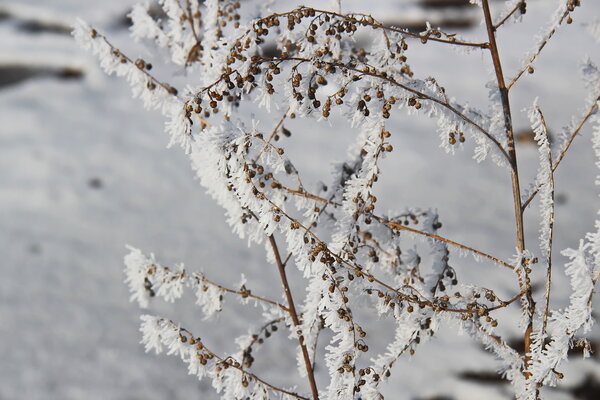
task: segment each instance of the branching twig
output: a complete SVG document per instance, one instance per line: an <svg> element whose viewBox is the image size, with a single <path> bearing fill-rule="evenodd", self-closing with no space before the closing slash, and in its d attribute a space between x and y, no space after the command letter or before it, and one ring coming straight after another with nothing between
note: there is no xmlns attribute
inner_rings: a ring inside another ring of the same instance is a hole
<svg viewBox="0 0 600 400"><path fill-rule="evenodd" d="M179 330L189 336L186 340L194 339L195 342L201 343L202 351L209 354L221 363L227 363L228 368L235 368L243 374L252 379L266 386L270 389L276 392L291 396L300 400L309 400L309 399L296 393L285 390L267 382L259 377L243 368L241 364L229 362L232 357L223 358L219 356L213 351L206 347L206 344L195 337L192 332L184 328L179 327ZM169 323L173 325L173 327L178 326L174 322L169 320Z"/></svg>
<svg viewBox="0 0 600 400"><path fill-rule="evenodd" d="M600 95L592 104L586 112L569 137L565 145L557 158L554 162L552 168L552 172L554 173L564 158L567 152L575 138L579 133L587 121L594 115L597 110L598 106L597 104L600 99ZM525 201L522 206L523 210L525 210L538 193L540 188L536 187Z"/></svg>

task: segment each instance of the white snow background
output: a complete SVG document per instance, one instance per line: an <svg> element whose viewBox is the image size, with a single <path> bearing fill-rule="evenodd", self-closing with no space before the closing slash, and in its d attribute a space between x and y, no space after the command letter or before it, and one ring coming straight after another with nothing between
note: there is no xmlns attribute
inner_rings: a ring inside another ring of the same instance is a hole
<svg viewBox="0 0 600 400"><path fill-rule="evenodd" d="M122 270L126 243L152 253L165 265L183 261L190 270L201 267L212 280L234 287L244 272L254 293L281 299L280 288L261 248L249 248L229 231L221 209L199 187L186 157L178 148L167 149L162 119L131 98L127 84L101 72L94 58L80 49L66 32L76 17L83 17L131 56L152 56L150 49L129 39L124 17L133 0L2 0L0 8L0 399L218 399L209 383L191 378L178 358L145 354L139 342L139 308L129 300ZM445 236L506 259L514 253L514 222L509 174L488 161L478 165L471 157L470 146L451 157L440 148L434 124L425 118L395 116L394 153L382 163L382 178L376 187L382 210L417 206L439 210ZM472 379L473 374L494 375L494 358L450 326L396 366L386 393L387 399L509 399L509 386ZM600 17L600 2L588 0L574 13L574 24L562 27L540 57L535 74L523 78L511 93L516 131L528 130L527 114L518 112L537 98L554 133L580 113L587 92L578 72L579 61L587 54L599 63L600 47L581 27ZM585 232L591 231L600 204L594 182L597 172L590 143L591 126L586 126L557 172L555 251L576 245ZM488 99L484 84L494 77L488 53L459 54L436 44L413 52L411 65L419 76L434 75L451 95L478 105ZM342 159L352 131L340 123L294 121L289 127L294 133L286 149L309 181L328 180L331 163ZM233 348L232 338L247 331L261 313L227 298L224 312L215 320L203 321L190 296L174 304L152 303L150 311L182 323L219 351ZM468 37L486 40L477 8L432 10L419 7L415 1L344 1L342 9L367 12L390 23L448 19L475 19L475 26L459 32ZM501 28L498 38L506 76L511 77L554 9L556 1L532 0L522 23ZM548 399L600 398L600 364L597 354L584 361L578 353L564 366L565 379L559 388L545 391ZM255 368L272 382L306 389L303 380L295 380L293 345L284 334L275 334L259 351ZM491 283L504 299L515 294L514 276L505 270L465 258L453 262L462 280ZM518 148L524 185L534 177L538 155L534 146L523 144ZM555 306L566 305L570 289L561 268L565 259L556 255ZM527 213L527 242L537 243L537 203ZM291 1L273 2L273 10L291 9L297 4ZM503 312L516 322L520 311L516 305ZM596 346L600 341L600 330L596 327L591 338ZM82 78L64 79L59 76L82 72ZM518 331L499 330L519 340ZM291 287L300 296L302 281ZM376 335L387 339L384 324ZM305 1L303 5L324 5L322 1ZM502 10L502 1L494 1L494 11ZM379 351L386 343L374 344Z"/></svg>

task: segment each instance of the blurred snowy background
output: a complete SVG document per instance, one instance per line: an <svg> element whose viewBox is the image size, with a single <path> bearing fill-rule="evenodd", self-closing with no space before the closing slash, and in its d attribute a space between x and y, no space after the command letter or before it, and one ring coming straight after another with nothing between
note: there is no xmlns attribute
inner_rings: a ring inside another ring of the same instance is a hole
<svg viewBox="0 0 600 400"><path fill-rule="evenodd" d="M129 302L122 271L126 243L154 253L165 263L184 262L189 269L203 268L211 279L234 287L244 272L254 292L279 298L280 293L261 248L251 248L231 234L220 209L197 184L185 155L178 149L167 150L162 118L145 111L130 95L127 85L100 72L96 60L77 47L68 32L76 16L87 20L131 56L152 57L151 49L128 39L127 13L134 0L0 0L0 341L0 399L217 399L210 385L189 376L178 358L145 354L140 344L138 306ZM383 161L383 181L377 184L381 209L400 210L410 206L438 209L444 226L442 235L506 259L515 252L509 174L488 162L478 165L471 158L470 148L453 156L443 152L432 122L416 117L395 118L394 155ZM388 399L509 399L510 389L496 378L493 358L472 341L449 328L398 365L386 390ZM583 0L572 25L563 27L541 56L535 74L523 78L511 93L514 111L531 105L536 95L554 133L580 113L586 89L578 74L579 61L587 54L600 62L600 45L585 33L585 25L600 15L600 2ZM557 172L556 250L575 246L585 233L592 230L598 203L588 125ZM484 39L479 10L460 0L342 0L343 9L370 13L388 23L422 30L426 20L467 37ZM437 45L420 52L416 44L411 65L419 76L435 75L451 95L477 105L487 100L485 85L493 76L487 53L460 54ZM294 135L287 148L309 180L327 182L331 163L341 159L345 150L335 143L349 143L350 130L294 121ZM232 348L231 339L241 333L261 313L243 308L232 298L216 321L204 321L189 297L173 305L156 302L150 310L192 328L217 350ZM498 35L507 77L511 77L534 42L533 37L548 22L556 1L530 0L523 23L502 28ZM597 353L585 361L574 351L561 387L546 391L549 399L600 399L600 363ZM290 385L296 370L290 343L281 333L262 347L256 367L273 382ZM456 263L460 277L473 282L494 282L499 294L507 299L517 289L511 273L465 258ZM529 139L526 114L515 112L515 125L520 135L519 154L525 184L535 174L537 154ZM556 306L564 305L568 295L560 257L556 255ZM537 243L536 203L528 212L528 243ZM293 9L296 2L271 0L273 10ZM519 318L517 306L505 312L505 318ZM600 342L600 329L593 332L594 349ZM505 330L517 347L520 335ZM306 1L302 4L324 7L324 1ZM502 9L504 1L492 1L496 13Z"/></svg>

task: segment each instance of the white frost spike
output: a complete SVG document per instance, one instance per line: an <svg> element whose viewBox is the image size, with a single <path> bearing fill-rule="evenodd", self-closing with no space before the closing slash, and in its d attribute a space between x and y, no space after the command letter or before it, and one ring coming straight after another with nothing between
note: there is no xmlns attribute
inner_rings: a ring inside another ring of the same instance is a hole
<svg viewBox="0 0 600 400"><path fill-rule="evenodd" d="M217 312L221 311L222 305L222 294L220 289L212 285L207 285L199 283L196 289L196 304L200 306L205 316L205 319L208 318ZM196 274L200 282L203 277L201 274Z"/></svg>
<svg viewBox="0 0 600 400"><path fill-rule="evenodd" d="M132 293L131 300L136 300L142 308L148 307L149 298L155 295L162 297L168 302L172 302L181 297L183 291L183 287L187 279L182 265L177 266L173 269L166 268L157 263L153 254L148 257L144 256L140 250L129 246L130 253L125 257L126 273L126 282L129 286Z"/></svg>
<svg viewBox="0 0 600 400"><path fill-rule="evenodd" d="M154 255L152 254L147 258L140 250L130 246L126 246L131 252L125 256L124 261L126 266L125 271L126 277L125 282L129 287L131 294L130 301L137 301L141 308L145 308L149 306L150 292L145 287L145 283L147 275L147 269L155 263Z"/></svg>
<svg viewBox="0 0 600 400"><path fill-rule="evenodd" d="M535 184L539 188L540 210L541 217L540 228L540 248L547 262L551 258L550 254L551 250L550 246L552 238L552 231L554 220L554 183L552 167L552 155L548 138L548 134L543 117L537 103L537 98L528 113L532 128L535 135L535 140L538 144L539 158L539 166Z"/></svg>
<svg viewBox="0 0 600 400"><path fill-rule="evenodd" d="M171 42L171 40L159 26L157 22L149 14L149 4L147 1L142 3L136 4L128 15L132 22L131 31L132 37L137 40L147 38L154 39L160 47L167 47Z"/></svg>
<svg viewBox="0 0 600 400"><path fill-rule="evenodd" d="M154 317L150 315L141 315L140 318L142 322L140 328L142 334L142 338L141 343L144 345L146 353L147 352L154 350L156 354L162 353L164 349L161 340L161 332L163 328L161 322L161 318Z"/></svg>
<svg viewBox="0 0 600 400"><path fill-rule="evenodd" d="M593 322L591 297L595 283L592 274L592 266L588 264L587 254L590 245L582 240L578 249L566 249L560 253L571 259L566 265L565 272L569 276L573 292L570 297L570 305L562 312L556 310L552 312L548 330L551 335L551 341L544 349L540 358L532 362L532 371L531 386L528 391L528 398L531 398L536 382L543 382L561 362L567 359L567 353L574 337L580 331L584 334L590 331Z"/></svg>
<svg viewBox="0 0 600 400"><path fill-rule="evenodd" d="M595 223L596 232L586 234L586 238L590 244L590 252L593 257L593 278L596 282L600 277L600 220L597 219ZM593 118L594 127L592 141L595 154L597 159L596 165L600 170L600 117L596 114ZM596 185L600 185L600 175L598 175L596 179Z"/></svg>

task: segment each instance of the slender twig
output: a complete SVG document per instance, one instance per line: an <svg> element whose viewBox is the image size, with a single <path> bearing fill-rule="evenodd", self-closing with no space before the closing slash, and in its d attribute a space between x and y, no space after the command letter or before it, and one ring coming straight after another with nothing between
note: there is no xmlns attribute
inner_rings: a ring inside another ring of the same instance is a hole
<svg viewBox="0 0 600 400"><path fill-rule="evenodd" d="M512 10L509 11L506 16L501 19L498 23L494 25L494 30L496 30L506 22L513 14L526 5L526 1L522 0L515 5Z"/></svg>
<svg viewBox="0 0 600 400"><path fill-rule="evenodd" d="M256 332L258 333L253 334L253 338L251 342L245 347L243 351L244 357L243 363L246 367L250 367L251 361L248 361L247 354L251 351L253 345L255 345L258 341L259 345L261 342L262 344L260 336L263 332L266 332L269 327L277 326L275 325L280 322L285 321L285 317L279 317L264 323Z"/></svg>
<svg viewBox="0 0 600 400"><path fill-rule="evenodd" d="M490 44L489 48L493 63L498 87L501 96L508 148L511 164L511 177L515 215L516 225L517 248L520 253L525 252L525 244L523 218L521 202L521 195L516 150L514 142L511 111L508 90L505 83L498 48L496 42L495 33L488 0L483 0L482 3L486 27ZM533 328L533 317L535 309L535 305L529 280L527 269L523 269L525 276L521 289L527 289L527 298L529 306L529 318L528 325L525 332L525 354L530 353L530 341Z"/></svg>
<svg viewBox="0 0 600 400"><path fill-rule="evenodd" d="M393 222L381 217L373 215L373 218L378 221L390 228L395 229L408 231L413 233L431 238L451 245L485 258L495 263L503 266L512 270L514 270L514 266L499 259L495 257L475 249L471 247L458 243L451 240L438 235L432 234L413 228L411 228L402 224Z"/></svg>
<svg viewBox="0 0 600 400"><path fill-rule="evenodd" d="M544 39L538 46L533 54L525 65L520 69L516 75L510 82L507 86L509 90L521 77L531 66L535 61L543 49L552 37L556 32L558 28L569 14L569 10L566 10L559 19L559 23L554 26L546 35Z"/></svg>
<svg viewBox="0 0 600 400"><path fill-rule="evenodd" d="M428 237L433 239L438 240L485 258L489 260L512 270L514 266L493 256L465 245L459 243L438 235L432 234L394 222L374 214L372 217L376 220L386 225L391 228L409 231L413 233ZM317 201L336 206L340 206L341 204L332 201L313 194L303 190L297 190L289 188L281 184L281 189L285 190L288 193Z"/></svg>
<svg viewBox="0 0 600 400"><path fill-rule="evenodd" d="M261 19L260 21L264 22L274 18L285 17L306 10L310 10L321 15L333 16L351 22L363 22L367 25L375 29L380 29L401 34L407 36L420 39L426 38L428 40L452 45L481 48L487 48L488 43L465 42L454 39L446 39L422 35L408 30L384 25L375 20L371 15L360 13L351 13L346 15L330 11L306 7L301 7L291 11L280 13L275 13Z"/></svg>
<svg viewBox="0 0 600 400"><path fill-rule="evenodd" d="M208 279L202 273L195 273L188 275L185 271L177 278L183 280L188 279L193 280L197 284L201 283L215 287L224 292L238 295L243 298L251 298L258 301L275 306L286 312L289 312L288 308L281 304L263 297L254 295L248 290L235 290L216 283ZM171 274L175 275L172 268L163 265L153 264L145 272L148 277L150 277L154 274L154 270L159 267L167 271Z"/></svg>
<svg viewBox="0 0 600 400"><path fill-rule="evenodd" d="M167 83L161 81L148 72L147 69L138 67L134 61L111 43L105 36L98 33L96 33L96 38L104 41L111 49L113 55L121 57L121 59L130 64L134 66L145 75L148 79L150 81L164 89L167 93L177 98L183 102L184 100L179 96L176 88ZM206 126L211 126L211 124L205 119L199 116L198 115L199 120Z"/></svg>
<svg viewBox="0 0 600 400"><path fill-rule="evenodd" d="M279 272L282 284L284 288L285 295L288 303L289 311L290 316L295 327L300 327L300 322L295 307L293 298L285 270L274 235L269 235L269 242L271 246ZM310 384L313 400L318 400L319 398L316 382L314 375L313 366L310 360L309 354L304 341L304 338L301 334L297 337L299 342L303 356L308 378Z"/></svg>
<svg viewBox="0 0 600 400"><path fill-rule="evenodd" d="M260 158L264 151L268 149L268 145L272 143L271 142L275 136L285 120L289 111L289 107L288 107L272 131L270 135L266 140L265 146L260 150L259 154L255 157L254 162L257 162Z"/></svg>
<svg viewBox="0 0 600 400"><path fill-rule="evenodd" d="M252 298L252 299L276 306L285 312L289 312L289 309L285 306L279 303L260 296L253 295L249 290L244 291L236 290L228 288L216 283L209 280L203 276L196 275L193 277L206 284L216 287L222 291L227 293L239 295L243 298Z"/></svg>
<svg viewBox="0 0 600 400"><path fill-rule="evenodd" d="M196 42L199 46L200 44L200 40L199 36L196 31L194 23L194 17L191 10L191 5L190 0L186 0L186 4L185 11L182 6L179 2L179 0L177 2L177 3L184 13L187 13L187 18L193 34Z"/></svg>

